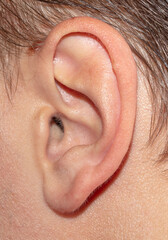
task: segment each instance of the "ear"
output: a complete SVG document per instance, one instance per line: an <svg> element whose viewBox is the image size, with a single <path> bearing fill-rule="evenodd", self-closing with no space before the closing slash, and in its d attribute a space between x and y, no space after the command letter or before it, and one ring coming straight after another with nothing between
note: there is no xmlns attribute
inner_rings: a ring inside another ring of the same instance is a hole
<svg viewBox="0 0 168 240"><path fill-rule="evenodd" d="M80 17L65 21L55 27L48 36L44 44L38 52L36 58L38 65L37 71L39 88L49 103L46 108L40 108L36 121L36 139L37 157L44 177L43 188L45 199L50 207L59 212L72 212L78 209L92 192L114 174L120 165L130 145L134 124L136 108L136 84L137 80L135 63L130 48L120 34L110 26L98 20L87 17Z"/></svg>

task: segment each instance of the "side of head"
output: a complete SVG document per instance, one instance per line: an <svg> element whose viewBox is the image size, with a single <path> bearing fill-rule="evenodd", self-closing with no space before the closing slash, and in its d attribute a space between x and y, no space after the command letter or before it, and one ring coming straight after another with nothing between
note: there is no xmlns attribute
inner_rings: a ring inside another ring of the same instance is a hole
<svg viewBox="0 0 168 240"><path fill-rule="evenodd" d="M93 4L80 3L76 1L61 1L32 1L28 3L24 1L12 1L8 3L2 2L2 8L1 41L3 48L1 52L2 66L0 87L1 91L0 146L1 161L0 174L0 233L4 239L20 239L52 239L56 237L60 239L79 239L97 239L122 239L122 235L129 239L153 239L168 234L166 227L167 197L167 181L162 172L166 170L167 118L167 63L166 28L164 27L158 31L157 27L161 23L160 10L155 8L156 2L151 0L151 7L142 2L135 4L136 15L130 8L132 3L127 2L122 4L118 1L97 1ZM155 26L148 26L149 21L153 23L152 14L147 17L147 12L150 8L155 10ZM163 14L162 21L166 25L166 20L163 9L168 5L160 3ZM141 9L140 16L136 14ZM11 23L15 22L15 29ZM86 13L81 13L84 8ZM161 44L157 50L157 44ZM161 160L165 163L157 163ZM158 33L158 38L154 37Z"/></svg>

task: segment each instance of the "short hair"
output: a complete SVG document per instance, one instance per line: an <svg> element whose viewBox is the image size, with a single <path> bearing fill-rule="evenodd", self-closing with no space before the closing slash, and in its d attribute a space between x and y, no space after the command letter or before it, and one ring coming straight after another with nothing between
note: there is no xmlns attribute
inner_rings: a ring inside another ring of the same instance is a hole
<svg viewBox="0 0 168 240"><path fill-rule="evenodd" d="M138 68L145 76L149 87L152 106L151 129L148 144L152 145L163 130L167 129L168 113L168 0L162 0L95 0L93 1L87 0L15 0L1 0L0 5L0 51L1 71L6 74L5 79L7 85L12 91L12 79L8 77L9 73L6 68L9 64L9 60L14 56L18 56L23 49L27 49L32 52L39 48L43 43L49 32L56 24L71 17L82 15L94 17L103 21L112 26L121 33L129 45L135 57ZM168 140L166 140L164 151L162 153L162 159L167 157L168 153ZM165 132L167 137L167 131Z"/></svg>

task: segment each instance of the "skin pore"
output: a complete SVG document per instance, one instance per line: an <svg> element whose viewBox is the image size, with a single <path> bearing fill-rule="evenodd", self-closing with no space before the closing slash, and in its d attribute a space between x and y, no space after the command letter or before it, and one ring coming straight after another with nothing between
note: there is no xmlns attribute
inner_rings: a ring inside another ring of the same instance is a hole
<svg viewBox="0 0 168 240"><path fill-rule="evenodd" d="M89 52L85 43L86 52L77 40L69 45L53 51L56 39L67 29L73 30L69 20L68 25L61 25L59 29L54 30L41 48L31 54L23 51L20 57L20 65L16 64L14 60L10 62L9 68L14 70L12 75L13 89L13 95L9 99L6 90L5 80L1 72L0 91L0 154L1 158L0 171L0 236L2 240L15 239L32 239L51 240L55 239L62 240L70 239L77 240L92 240L99 239L116 240L125 239L129 240L138 239L168 239L168 230L167 226L168 218L167 214L168 210L167 197L168 196L166 171L168 162L160 165L157 161L165 146L166 134L163 130L152 147L147 145L151 129L151 120L153 109L149 87L146 83L148 78L137 69L136 114L128 150L121 160L120 164L107 180L97 186L86 201L82 208L75 212L63 213L51 208L47 201L45 189L47 185L43 185L43 171L47 170L47 177L54 172L52 179L55 179L57 164L52 168L52 162L49 155L49 165L43 160L43 156L52 139L57 143L57 150L63 135L69 136L68 147L65 140L63 147L67 148L72 144L76 144L74 135L73 126L81 132L81 138L77 139L83 141L83 130L88 133L86 140L93 142L98 141L105 123L100 126L101 112L106 113L106 108L99 109L99 114L90 106L93 101L85 101L86 97L79 98L91 89L88 96L96 102L102 96L102 105L109 100L112 94L108 98L97 89L90 84L86 91L88 76L84 75L84 82L82 77L83 69L80 64L85 57L85 71L92 70L96 76L91 80L96 81L107 65L99 71L93 66L99 66L102 58L105 62L107 55L103 53L99 59L100 52L108 49L108 40L106 48L99 48L99 54L94 48L93 55L94 63L90 68L91 57L86 55L92 51L89 44ZM59 91L56 90L54 76L59 80L65 73L69 86L68 94L74 88L75 93L82 91L81 95L72 95L74 102L69 106L77 111L70 112L68 121L65 115L55 115L56 109L69 109L59 96ZM53 59L57 50L67 58L67 50L72 52L73 59L78 66L78 82L82 83L79 87L69 79L73 72L70 75L66 67L63 61L64 70L58 66L54 74ZM92 24L100 36L104 36L106 26L93 21ZM82 27L88 30L88 19L81 23L75 19L74 23L77 34ZM124 46L123 55L126 47L120 35L113 31L110 37L111 41L121 42ZM106 90L112 86L114 95L116 90L114 85L109 84ZM88 113L87 117L82 115L81 109ZM75 121L73 121L74 112L81 114L76 116ZM122 153L123 143L117 151ZM129 123L129 117L125 122L125 128ZM78 52L83 53L84 57L80 58ZM90 138L90 124L93 133ZM46 136L50 132L50 142ZM94 120L92 126L88 120L92 122L92 115ZM131 69L127 68L124 75ZM42 135L44 128L48 128ZM85 189L80 181L79 185ZM67 187L65 182L62 188ZM83 154L77 158L82 159ZM82 169L78 175L83 174ZM104 26L100 32L100 26ZM52 188L53 192L57 190ZM71 169L75 166L71 165Z"/></svg>

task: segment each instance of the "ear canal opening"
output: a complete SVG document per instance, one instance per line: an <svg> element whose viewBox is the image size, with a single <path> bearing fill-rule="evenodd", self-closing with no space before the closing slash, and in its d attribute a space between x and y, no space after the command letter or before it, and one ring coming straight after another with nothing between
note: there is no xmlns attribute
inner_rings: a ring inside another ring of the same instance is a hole
<svg viewBox="0 0 168 240"><path fill-rule="evenodd" d="M53 116L50 122L50 125L55 124L57 126L58 126L62 133L64 133L64 126L63 122L60 117L61 116Z"/></svg>

